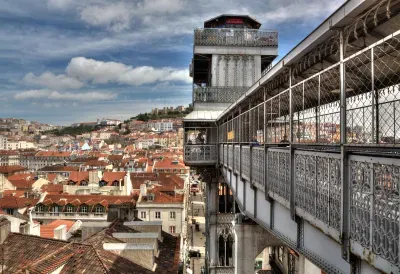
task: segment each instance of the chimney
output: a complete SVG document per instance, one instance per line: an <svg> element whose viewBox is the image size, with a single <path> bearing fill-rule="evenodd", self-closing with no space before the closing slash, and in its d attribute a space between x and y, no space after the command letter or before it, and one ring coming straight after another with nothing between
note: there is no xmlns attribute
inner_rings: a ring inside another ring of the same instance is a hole
<svg viewBox="0 0 400 274"><path fill-rule="evenodd" d="M140 187L140 194L143 198L143 196L147 196L147 188L146 184L141 184Z"/></svg>
<svg viewBox="0 0 400 274"><path fill-rule="evenodd" d="M124 178L124 183L125 195L130 196L132 191L132 183L131 181L130 174L131 173L127 172Z"/></svg>
<svg viewBox="0 0 400 274"><path fill-rule="evenodd" d="M97 185L99 181L99 179L97 171L89 171L89 180L88 184L90 185L92 184Z"/></svg>
<svg viewBox="0 0 400 274"><path fill-rule="evenodd" d="M67 232L67 226L65 225L62 225L58 226L58 227L54 229L54 239L65 240L67 240L66 234Z"/></svg>
<svg viewBox="0 0 400 274"><path fill-rule="evenodd" d="M0 221L0 244L2 244L5 240L10 232L11 232L11 222L5 218L1 220Z"/></svg>

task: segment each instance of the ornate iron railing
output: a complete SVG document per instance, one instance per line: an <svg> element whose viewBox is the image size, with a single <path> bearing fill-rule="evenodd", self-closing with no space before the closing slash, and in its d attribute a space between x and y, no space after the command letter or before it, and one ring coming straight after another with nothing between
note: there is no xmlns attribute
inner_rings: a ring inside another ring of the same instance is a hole
<svg viewBox="0 0 400 274"><path fill-rule="evenodd" d="M264 148L260 147L254 147L252 151L252 159L251 163L252 173L252 183L256 186L261 189L264 189L265 184L264 177Z"/></svg>
<svg viewBox="0 0 400 274"><path fill-rule="evenodd" d="M224 159L223 150L224 152L223 147L223 146L221 143L219 146L219 163L222 164L223 164Z"/></svg>
<svg viewBox="0 0 400 274"><path fill-rule="evenodd" d="M220 224L231 224L232 222L235 218L235 214L229 213L219 213L215 216L217 216L217 223Z"/></svg>
<svg viewBox="0 0 400 274"><path fill-rule="evenodd" d="M341 183L340 160L340 154L300 151L295 151L295 192L296 206L311 214L312 218L316 218L322 221L327 225L339 231L341 219Z"/></svg>
<svg viewBox="0 0 400 274"><path fill-rule="evenodd" d="M228 145L228 167L232 169L233 167L233 145Z"/></svg>
<svg viewBox="0 0 400 274"><path fill-rule="evenodd" d="M211 28L199 28L194 31L194 46L234 46L241 47L239 46L248 47L278 47L278 31L268 31L249 29L239 29L219 28L215 29Z"/></svg>
<svg viewBox="0 0 400 274"><path fill-rule="evenodd" d="M251 162L250 153L250 147L248 146L243 146L242 149L242 163L241 161L242 167L242 171L241 169L242 174L241 174L244 179L249 180L250 180L250 160Z"/></svg>
<svg viewBox="0 0 400 274"><path fill-rule="evenodd" d="M351 239L357 243L362 247L373 252L391 263L398 266L400 262L399 254L400 226L400 213L399 209L400 203L399 191L400 177L400 160L396 159L389 159L352 155L349 160L350 170L349 178L351 189L351 208L350 212L351 228Z"/></svg>
<svg viewBox="0 0 400 274"><path fill-rule="evenodd" d="M210 266L210 274L233 274L235 273L235 269L234 266Z"/></svg>
<svg viewBox="0 0 400 274"><path fill-rule="evenodd" d="M198 164L207 163L216 163L217 161L217 145L185 145L184 148L184 158L185 162L190 163L200 163Z"/></svg>
<svg viewBox="0 0 400 274"><path fill-rule="evenodd" d="M268 167L267 171L268 181L268 190L272 192L272 194L276 194L287 201L289 201L291 187L290 186L290 173L289 164L290 158L290 150L274 149L268 149L267 156L268 161L267 163Z"/></svg>
<svg viewBox="0 0 400 274"><path fill-rule="evenodd" d="M193 90L194 97L194 102L211 102L228 103L232 103L238 99L242 95L247 91L248 87L194 87Z"/></svg>
<svg viewBox="0 0 400 274"><path fill-rule="evenodd" d="M235 158L234 156L234 171L237 173L239 173L240 167L240 146L236 145L234 147Z"/></svg>

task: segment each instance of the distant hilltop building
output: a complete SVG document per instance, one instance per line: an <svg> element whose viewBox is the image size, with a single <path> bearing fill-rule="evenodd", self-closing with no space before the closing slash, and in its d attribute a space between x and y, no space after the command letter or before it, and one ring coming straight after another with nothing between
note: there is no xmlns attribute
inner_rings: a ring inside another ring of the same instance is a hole
<svg viewBox="0 0 400 274"><path fill-rule="evenodd" d="M183 112L187 109L186 108L185 106L178 106L175 108L171 106L169 107L164 107L161 109L155 108L151 110L151 114L156 115L163 113L161 114L167 114L168 112L172 112L174 111L179 112Z"/></svg>
<svg viewBox="0 0 400 274"><path fill-rule="evenodd" d="M117 119L110 119L104 118L101 120L97 119L97 124L105 126L117 126L122 123L122 121Z"/></svg>

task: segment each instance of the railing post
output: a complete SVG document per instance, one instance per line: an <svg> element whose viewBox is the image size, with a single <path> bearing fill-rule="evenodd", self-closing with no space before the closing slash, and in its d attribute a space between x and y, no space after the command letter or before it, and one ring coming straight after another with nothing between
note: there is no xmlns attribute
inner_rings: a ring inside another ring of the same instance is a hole
<svg viewBox="0 0 400 274"><path fill-rule="evenodd" d="M344 34L342 29L340 32L340 136L341 158L341 187L342 191L341 196L341 228L342 250L342 256L346 261L350 262L350 195L350 191L348 161L348 153L346 145L347 141L346 126L346 95L345 72L345 66L343 61L345 52L344 43Z"/></svg>
<svg viewBox="0 0 400 274"><path fill-rule="evenodd" d="M292 143L293 139L293 105L292 84L292 70L293 69L289 68L289 101L290 105L289 107L289 111L290 117L289 115L290 136L291 134L290 141L290 147L289 145L290 151L290 162L289 166L290 170L290 197L289 195L290 211L292 220L296 221L295 204L295 153L294 148Z"/></svg>

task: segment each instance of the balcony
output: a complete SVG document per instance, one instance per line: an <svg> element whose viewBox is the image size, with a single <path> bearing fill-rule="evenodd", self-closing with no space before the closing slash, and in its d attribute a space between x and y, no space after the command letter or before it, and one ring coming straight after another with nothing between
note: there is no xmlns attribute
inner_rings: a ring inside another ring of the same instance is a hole
<svg viewBox="0 0 400 274"><path fill-rule="evenodd" d="M184 159L185 163L190 165L193 164L203 165L210 164L216 164L217 162L217 146L215 145L185 145L184 148Z"/></svg>
<svg viewBox="0 0 400 274"><path fill-rule="evenodd" d="M235 269L234 266L210 266L210 273L213 274L233 274L235 273Z"/></svg>
<svg viewBox="0 0 400 274"><path fill-rule="evenodd" d="M220 28L216 29L210 28L200 28L195 30L194 35L194 46L216 46L251 47L278 47L278 31L263 31L252 29L228 29Z"/></svg>
<svg viewBox="0 0 400 274"><path fill-rule="evenodd" d="M104 221L108 218L106 213L93 213L71 212L60 212L56 213L52 212L33 212L32 215L33 219L46 220L58 219L77 220L92 220Z"/></svg>
<svg viewBox="0 0 400 274"><path fill-rule="evenodd" d="M194 87L193 90L194 97L194 102L201 102L222 103L232 103L236 101L241 95L245 93L248 87Z"/></svg>

